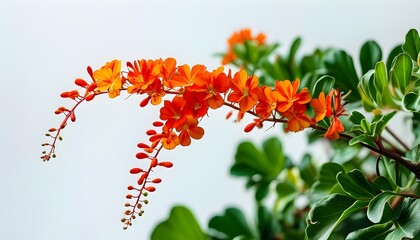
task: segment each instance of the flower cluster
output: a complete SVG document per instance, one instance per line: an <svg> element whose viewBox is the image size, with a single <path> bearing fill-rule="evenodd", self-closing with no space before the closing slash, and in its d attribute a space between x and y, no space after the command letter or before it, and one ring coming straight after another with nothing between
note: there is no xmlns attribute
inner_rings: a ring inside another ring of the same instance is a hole
<svg viewBox="0 0 420 240"><path fill-rule="evenodd" d="M313 99L310 105L313 107L316 114L315 121L318 122L322 120L327 116L330 120L330 126L326 132L324 136L329 139L336 140L339 138L339 133L344 132L344 127L340 120L339 121L339 116L345 115L345 111L344 106L341 99L341 94L337 89L332 89L329 94L325 98L325 93L321 92L318 99Z"/></svg>
<svg viewBox="0 0 420 240"><path fill-rule="evenodd" d="M309 90L305 88L300 89L300 80L280 80L276 81L275 87L261 86L257 76L249 76L246 71L242 69L234 73L227 71L222 67L209 71L204 65L178 65L174 58L163 59L149 60L142 59L126 63L128 71L121 71L121 61L115 60L107 63L99 69L95 71L88 67L91 83L79 78L75 82L79 89L60 94L64 98L69 98L77 102L72 109L60 107L55 114L64 114L65 118L58 129L50 129L47 135L53 139L52 143L42 144L50 148L50 152L44 151L42 158L45 162L55 155L56 141L61 139L60 131L66 126L68 119L75 121L75 109L81 102L92 100L96 95L107 94L111 99L119 96L122 90L132 94L144 96L140 102L140 107L145 107L150 104L155 105L161 105L159 119L153 123L153 128L145 132L149 137L148 142L137 143L141 151L136 154L136 158L142 160L146 167L134 167L129 172L138 177L136 186L128 186L129 193L126 198L134 202L124 204L128 208L122 221L127 228L136 216L143 214L142 205L148 202L146 198L149 192L154 192L157 184L161 182L161 178L151 178L151 173L154 168L161 167L169 168L173 166L171 162L159 160L159 154L163 148L169 150L181 146L190 146L192 139L198 140L202 138L205 132L200 123L201 119L206 116L210 109L214 110L224 106L229 107L238 112L238 121L247 112L256 118L244 128L247 133L256 127L261 128L264 122L274 123L279 122L286 124L285 131L297 132L309 127L315 127L316 123L327 117L331 119L331 125L325 136L335 140L344 129L338 117L344 113L341 95L337 90L333 90L325 98L325 93L321 93L318 99L312 99ZM231 43L252 39L249 30L245 30L230 38ZM312 106L317 116L311 117L307 108ZM263 43L265 36L261 34L254 38ZM84 89L86 93L79 95L80 89Z"/></svg>

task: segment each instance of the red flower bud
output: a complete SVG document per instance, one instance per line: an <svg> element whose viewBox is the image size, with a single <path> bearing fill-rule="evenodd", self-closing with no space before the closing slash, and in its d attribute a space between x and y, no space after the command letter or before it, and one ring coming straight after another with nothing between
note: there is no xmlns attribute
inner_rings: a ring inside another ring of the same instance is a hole
<svg viewBox="0 0 420 240"><path fill-rule="evenodd" d="M159 121L155 121L154 123L153 121L153 126L158 127L160 127L164 125L164 123Z"/></svg>
<svg viewBox="0 0 420 240"><path fill-rule="evenodd" d="M159 143L160 139L155 139L157 140L152 141L151 147L152 149L156 148L156 147Z"/></svg>
<svg viewBox="0 0 420 240"><path fill-rule="evenodd" d="M132 168L130 171L131 174L137 174L145 171L141 170L143 169L137 168Z"/></svg>
<svg viewBox="0 0 420 240"><path fill-rule="evenodd" d="M231 111L227 113L229 114L226 115L226 120L230 118L232 116L233 112Z"/></svg>
<svg viewBox="0 0 420 240"><path fill-rule="evenodd" d="M150 154L153 153L154 149L155 148L143 148L144 151Z"/></svg>
<svg viewBox="0 0 420 240"><path fill-rule="evenodd" d="M94 79L94 77L92 69L90 66L87 66L87 71L88 73L92 79L93 81Z"/></svg>
<svg viewBox="0 0 420 240"><path fill-rule="evenodd" d="M158 165L166 168L170 168L173 167L173 163L169 162L162 162L158 163Z"/></svg>
<svg viewBox="0 0 420 240"><path fill-rule="evenodd" d="M64 98L68 98L70 94L69 92L64 92L60 94L60 97Z"/></svg>
<svg viewBox="0 0 420 240"><path fill-rule="evenodd" d="M93 83L89 85L87 89L88 92L94 91L97 87L97 84L95 83Z"/></svg>
<svg viewBox="0 0 420 240"><path fill-rule="evenodd" d="M142 174L140 178L139 178L137 182L139 184L137 185L142 185L147 177L148 175L149 174L145 173L143 174Z"/></svg>
<svg viewBox="0 0 420 240"><path fill-rule="evenodd" d="M144 159L149 157L149 155L145 153L141 152L140 152L136 154L136 158L139 159Z"/></svg>
<svg viewBox="0 0 420 240"><path fill-rule="evenodd" d="M71 113L71 114L70 118L72 122L75 122L76 121L76 117L74 113Z"/></svg>
<svg viewBox="0 0 420 240"><path fill-rule="evenodd" d="M52 132L54 132L58 129L55 128L51 128L47 131Z"/></svg>
<svg viewBox="0 0 420 240"><path fill-rule="evenodd" d="M69 93L69 98L73 99L73 100L77 97L79 96L79 92L76 90L74 90Z"/></svg>
<svg viewBox="0 0 420 240"><path fill-rule="evenodd" d="M151 98L150 96L144 99L140 102L140 107L145 107L149 102Z"/></svg>
<svg viewBox="0 0 420 240"><path fill-rule="evenodd" d="M164 134L156 134L152 136L149 138L150 143L151 142L154 142L156 140L160 140L163 136L164 138Z"/></svg>
<svg viewBox="0 0 420 240"><path fill-rule="evenodd" d="M130 194L129 194L127 195L126 196L127 199L132 199L134 197Z"/></svg>
<svg viewBox="0 0 420 240"><path fill-rule="evenodd" d="M139 148L150 148L147 144L143 143L138 143L137 146Z"/></svg>
<svg viewBox="0 0 420 240"><path fill-rule="evenodd" d="M88 84L86 81L80 78L78 78L75 80L75 84L81 87L86 87Z"/></svg>
<svg viewBox="0 0 420 240"><path fill-rule="evenodd" d="M149 192L153 192L157 189L153 186L148 186L150 187L146 187L145 190L147 190Z"/></svg>
<svg viewBox="0 0 420 240"><path fill-rule="evenodd" d="M156 167L158 163L158 162L157 158L153 158L150 165L152 167Z"/></svg>
<svg viewBox="0 0 420 240"><path fill-rule="evenodd" d="M156 178L151 181L154 183L160 183L162 180L160 178Z"/></svg>
<svg viewBox="0 0 420 240"><path fill-rule="evenodd" d="M85 97L86 101L90 101L94 99L95 95L93 92L92 94L90 94Z"/></svg>
<svg viewBox="0 0 420 240"><path fill-rule="evenodd" d="M128 190L133 190L134 188L134 187L130 185L130 186L127 187Z"/></svg>
<svg viewBox="0 0 420 240"><path fill-rule="evenodd" d="M252 131L255 126L256 126L256 122L253 122L249 124L244 128L244 132L248 132Z"/></svg>
<svg viewBox="0 0 420 240"><path fill-rule="evenodd" d="M146 134L150 136L153 135L157 134L157 132L155 130L151 129L147 131L146 130Z"/></svg>

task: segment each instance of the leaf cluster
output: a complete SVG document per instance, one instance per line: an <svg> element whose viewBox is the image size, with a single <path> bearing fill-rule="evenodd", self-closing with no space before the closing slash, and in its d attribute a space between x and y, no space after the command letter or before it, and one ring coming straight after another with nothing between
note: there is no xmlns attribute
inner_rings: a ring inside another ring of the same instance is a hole
<svg viewBox="0 0 420 240"><path fill-rule="evenodd" d="M347 131L339 136L341 140L329 143L331 155L328 159L320 159L308 153L299 161L293 161L285 155L279 138L269 138L259 147L250 142L243 142L238 145L233 164L230 170L231 175L244 179L246 188L255 196L255 215L252 222L239 208L229 207L221 213L211 218L206 229L200 226L190 210L184 207L175 207L168 219L157 226L152 235L152 239L337 239L420 239L420 188L419 184L420 158L420 38L416 29L410 29L405 37L405 41L391 50L389 55L384 61L382 50L377 42L370 40L361 45L358 69L349 53L336 48L318 49L301 57L297 54L302 41L299 37L294 40L285 56L278 53L279 43L258 45L250 41L235 45L233 49L237 57L233 64L247 70L249 74L258 75L261 84L273 86L276 80L301 78L301 84L311 90L312 97L317 97L319 93L337 89L346 94L347 116L343 121ZM401 139L391 129L389 124L397 114L403 114L412 129L414 141L410 144L406 144L407 138ZM331 123L326 119L307 137L312 144Z"/></svg>

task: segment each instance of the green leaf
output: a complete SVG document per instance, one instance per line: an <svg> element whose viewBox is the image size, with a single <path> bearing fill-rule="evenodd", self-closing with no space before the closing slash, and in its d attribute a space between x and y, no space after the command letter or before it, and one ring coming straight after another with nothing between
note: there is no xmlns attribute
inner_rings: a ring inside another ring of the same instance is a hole
<svg viewBox="0 0 420 240"><path fill-rule="evenodd" d="M375 78L374 84L377 91L381 94L383 94L382 91L388 88L388 83L387 70L384 62L382 61L377 63L376 63L375 67L374 80Z"/></svg>
<svg viewBox="0 0 420 240"><path fill-rule="evenodd" d="M273 137L268 139L263 142L263 148L265 155L267 159L271 164L271 168L276 168L271 170L271 172L277 173L281 171L285 166L286 162L285 156L283 150L282 144L281 143L277 137ZM278 175L276 174L274 177Z"/></svg>
<svg viewBox="0 0 420 240"><path fill-rule="evenodd" d="M362 119L360 124L365 133L370 134L371 132L371 126L369 122L368 123L367 119Z"/></svg>
<svg viewBox="0 0 420 240"><path fill-rule="evenodd" d="M373 82L374 78L374 70L370 70L365 74L363 75L357 87L357 89L359 93L362 100L363 106L365 110L369 112L377 108L376 100L377 94L377 92Z"/></svg>
<svg viewBox="0 0 420 240"><path fill-rule="evenodd" d="M377 123L375 130L373 131L373 135L376 136L380 136L390 120L393 118L396 113L396 111L394 111L384 115L377 115L378 119L376 119L372 120L373 123Z"/></svg>
<svg viewBox="0 0 420 240"><path fill-rule="evenodd" d="M255 146L255 145L250 142L243 142L238 145L237 151L235 155L235 163L231 170L232 176L237 174L235 167L247 168L252 170L252 172L259 173L265 175L267 175L270 171L271 166L270 165L264 154L259 151ZM243 175L238 175L241 176Z"/></svg>
<svg viewBox="0 0 420 240"><path fill-rule="evenodd" d="M335 80L333 77L326 75L324 76L323 76L316 81L314 87L313 86L312 96L319 96L320 92L324 92L326 96L334 87Z"/></svg>
<svg viewBox="0 0 420 240"><path fill-rule="evenodd" d="M349 145L351 146L358 143L363 143L375 148L377 148L377 146L375 142L373 141L371 137L365 134L361 134L353 138L349 141Z"/></svg>
<svg viewBox="0 0 420 240"><path fill-rule="evenodd" d="M371 69L374 69L377 62L381 61L382 57L382 51L379 45L375 41L371 40L363 44L362 48L361 48L359 57L360 59L362 69L362 73L364 74Z"/></svg>
<svg viewBox="0 0 420 240"><path fill-rule="evenodd" d="M233 50L236 56L243 61L245 61L246 57L246 50L244 45L242 44L236 44L233 46Z"/></svg>
<svg viewBox="0 0 420 240"><path fill-rule="evenodd" d="M297 37L298 38L295 38L290 48L290 50L288 58L288 66L290 70L291 75L293 75L292 78L293 79L300 78L299 75L300 75L299 70L296 64L296 54L301 44L301 38Z"/></svg>
<svg viewBox="0 0 420 240"><path fill-rule="evenodd" d="M253 41L245 41L244 44L246 51L246 59L249 60L250 63L255 66L258 66L259 59L259 54L258 49L256 45Z"/></svg>
<svg viewBox="0 0 420 240"><path fill-rule="evenodd" d="M337 174L341 172L345 172L345 171L344 167L340 164L330 162L328 163L323 164L320 170L320 175L319 182L328 188L331 188L337 184L337 182L336 178Z"/></svg>
<svg viewBox="0 0 420 240"><path fill-rule="evenodd" d="M243 214L239 209L235 208L227 208L223 215L213 217L209 222L209 228L214 231L211 233L215 235L220 239L230 240L236 237L241 236L246 238L242 239L253 239L254 235L245 218ZM164 239L172 239L170 238L161 238ZM190 239L195 239L194 237Z"/></svg>
<svg viewBox="0 0 420 240"><path fill-rule="evenodd" d="M360 125L362 120L367 118L363 115L363 114L357 111L352 111L351 115L350 113L349 119L353 124L357 124Z"/></svg>
<svg viewBox="0 0 420 240"><path fill-rule="evenodd" d="M277 235L280 231L279 226L277 222L277 220L272 211L268 210L267 208L263 206L259 206L258 209L258 221L259 239L275 239L276 233Z"/></svg>
<svg viewBox="0 0 420 240"><path fill-rule="evenodd" d="M315 182L318 176L318 172L315 166L312 161L312 156L308 154L305 154L302 159L300 165L299 163L298 167L300 171L300 175L302 179L307 185L307 186L311 187L314 182Z"/></svg>
<svg viewBox="0 0 420 240"><path fill-rule="evenodd" d="M256 187L255 197L258 202L264 199L269 194L269 187L272 180L276 179L280 172L286 167L287 161L282 149L282 145L276 136L267 140L263 144L263 151L259 150L255 145L250 142L243 142L238 146L235 158L235 162L231 168L230 173L235 176L242 176L247 177L247 187Z"/></svg>
<svg viewBox="0 0 420 240"><path fill-rule="evenodd" d="M323 66L322 62L321 60L325 52L319 49L315 49L315 50L312 54L306 55L302 58L300 65L302 74L304 76L311 72L313 72L317 70L320 70ZM303 85L310 89L308 85ZM304 82L302 78L302 83Z"/></svg>
<svg viewBox="0 0 420 240"><path fill-rule="evenodd" d="M327 163L323 164L320 170L319 176L319 180L315 183L313 185L311 189L312 193L310 196L311 198L311 202L315 202L318 201L331 193L342 192L341 188L337 181L336 177L339 172L345 172L344 167L340 164L332 162Z"/></svg>
<svg viewBox="0 0 420 240"><path fill-rule="evenodd" d="M394 58L399 55L399 54L403 52L402 49L402 45L400 44L398 45L393 48L388 56L386 64L387 69L391 69L391 68L393 64Z"/></svg>
<svg viewBox="0 0 420 240"><path fill-rule="evenodd" d="M368 208L367 215L370 221L374 223L379 223L381 220L384 214L386 204L388 204L388 200L393 196L397 194L389 191L385 191L380 194L374 197L369 203Z"/></svg>
<svg viewBox="0 0 420 240"><path fill-rule="evenodd" d="M360 96L358 91L357 86L359 82L359 78L356 72L353 62L352 57L344 51L340 50L332 50L327 53L324 57L325 62L324 62L329 74L336 79L335 85L342 91L346 92L351 91L350 95L345 99L351 102L360 100Z"/></svg>
<svg viewBox="0 0 420 240"><path fill-rule="evenodd" d="M341 172L337 175L337 180L340 185L344 191L354 198L360 200L368 200L372 199L375 193L375 191L374 190L361 171L357 169L355 169L347 173Z"/></svg>
<svg viewBox="0 0 420 240"><path fill-rule="evenodd" d="M334 153L330 161L341 164L345 164L351 161L355 164L354 160L358 158L358 156L360 153L360 146L356 145L350 146L346 143L340 143L336 141L333 144L338 146L333 146L334 150Z"/></svg>
<svg viewBox="0 0 420 240"><path fill-rule="evenodd" d="M413 145L417 145L420 144L420 113L416 112L413 112L413 114L411 118L412 124L411 123L412 130L414 137Z"/></svg>
<svg viewBox="0 0 420 240"><path fill-rule="evenodd" d="M379 164L380 168L380 172L382 176L386 177L390 182L392 184L395 186L404 187L406 187L409 182L411 178L410 177L412 176L410 171L406 168L401 166L401 164L398 168L396 167L397 163L395 161L388 158L384 156L382 156Z"/></svg>
<svg viewBox="0 0 420 240"><path fill-rule="evenodd" d="M404 96L403 99L403 104L405 108L406 109L412 112L419 112L420 110L420 95L417 95L419 94L412 92L410 92Z"/></svg>
<svg viewBox="0 0 420 240"><path fill-rule="evenodd" d="M420 51L420 39L419 34L416 29L411 29L406 35L404 44L402 46L402 50L403 48L404 52L408 53L412 60L413 59L415 62L417 59L418 54Z"/></svg>
<svg viewBox="0 0 420 240"><path fill-rule="evenodd" d="M397 220L396 219L395 225L396 229L387 236L384 240L398 240L404 238L412 238L419 234L420 234L420 213L419 215L420 209L420 199L416 199L406 198L403 203L401 213Z"/></svg>
<svg viewBox="0 0 420 240"><path fill-rule="evenodd" d="M365 239L374 240L380 240L384 239L389 232L389 230L392 226L394 222L390 221L382 224L376 224L369 227L357 230L349 234L346 238L346 240L367 240Z"/></svg>
<svg viewBox="0 0 420 240"><path fill-rule="evenodd" d="M366 206L366 202L361 201L357 201L349 196L338 194L332 194L326 198L316 203L309 213L308 218L310 222L305 231L307 236L308 240L327 240L336 227L344 220L365 206Z"/></svg>
<svg viewBox="0 0 420 240"><path fill-rule="evenodd" d="M261 181L260 184L257 185L255 196L257 202L261 201L268 195L269 191L270 183L272 182Z"/></svg>
<svg viewBox="0 0 420 240"><path fill-rule="evenodd" d="M412 148L409 152L406 153L405 158L406 159L412 161L414 163L418 163L420 159L420 145L416 145L416 146Z"/></svg>
<svg viewBox="0 0 420 240"><path fill-rule="evenodd" d="M153 231L151 237L152 240L170 239L173 240L182 240L197 239L197 240L204 239L202 240L208 239L206 234L202 230L193 214L188 208L181 206L176 206L171 209L170 215L168 219L158 224Z"/></svg>
<svg viewBox="0 0 420 240"><path fill-rule="evenodd" d="M397 186L392 182L388 180L389 179L383 176L377 176L373 182L373 183L376 188L381 191L393 191L397 189Z"/></svg>
<svg viewBox="0 0 420 240"><path fill-rule="evenodd" d="M277 194L278 196L275 207L276 211L283 211L286 206L292 201L293 201L298 194L299 194L295 186L295 185L292 184L286 181L278 183L278 184L276 188Z"/></svg>
<svg viewBox="0 0 420 240"><path fill-rule="evenodd" d="M413 67L413 63L409 56L408 55L403 53L399 55L395 58L394 63L390 71L390 76L391 82L394 88L400 96L402 96L406 94L410 89L408 88L411 82L411 78Z"/></svg>

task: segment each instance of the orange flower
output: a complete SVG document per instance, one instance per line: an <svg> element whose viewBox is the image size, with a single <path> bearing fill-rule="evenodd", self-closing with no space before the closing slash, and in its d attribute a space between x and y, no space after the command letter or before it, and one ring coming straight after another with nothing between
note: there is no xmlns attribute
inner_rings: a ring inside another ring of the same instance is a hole
<svg viewBox="0 0 420 240"><path fill-rule="evenodd" d="M326 117L330 118L331 123L324 136L327 138L335 140L339 138L339 133L344 131L344 127L338 117L345 114L344 104L342 104L341 98L341 94L338 90L334 89L325 97L325 92L321 92L318 99L313 99L311 102L311 106L313 107L316 114L315 119L316 122L320 121Z"/></svg>
<svg viewBox="0 0 420 240"><path fill-rule="evenodd" d="M97 88L96 89L101 92L106 92L107 90L110 98L114 98L118 96L120 94L120 90L122 85L121 70L121 61L117 60L112 60L114 61L108 62L98 70L94 71L93 75L94 77L95 83L97 84Z"/></svg>
<svg viewBox="0 0 420 240"><path fill-rule="evenodd" d="M338 117L334 116L331 120L331 124L324 136L327 138L334 140L340 139L339 138L339 134L340 132L344 132L344 127L342 123L341 122Z"/></svg>
<svg viewBox="0 0 420 240"><path fill-rule="evenodd" d="M255 108L255 110L256 114L260 116L262 118L268 118L276 108L277 104L277 102L275 98L274 97L273 91L270 87L264 86L258 88L258 93L257 91L258 98L258 102Z"/></svg>
<svg viewBox="0 0 420 240"><path fill-rule="evenodd" d="M197 127L198 122L199 121L191 116L187 116L183 122L175 129L179 132L180 132L179 137L180 144L183 146L189 146L191 143L191 138L196 139L196 140L201 139L204 134L204 129L198 126Z"/></svg>
<svg viewBox="0 0 420 240"><path fill-rule="evenodd" d="M143 91L148 94L152 101L151 101L153 105L157 105L161 103L162 99L162 97L166 95L166 93L162 87L162 82L158 80L157 80L152 83L152 84L148 86L148 88Z"/></svg>
<svg viewBox="0 0 420 240"><path fill-rule="evenodd" d="M179 138L178 137L175 132L171 131L165 127L163 129L163 136L160 141L164 148L168 150L169 150L173 149L180 144Z"/></svg>
<svg viewBox="0 0 420 240"><path fill-rule="evenodd" d="M160 60L161 68L161 77L163 78L164 86L169 87L168 79L169 81L174 75L176 71L176 60L173 58L168 58L164 60L165 61Z"/></svg>
<svg viewBox="0 0 420 240"><path fill-rule="evenodd" d="M302 89L298 94L300 82L299 78L292 83L289 80L279 81L276 82L274 97L276 98L277 102L277 111L281 112L281 113L285 112L295 103L301 104L305 104L311 101L310 93L307 88Z"/></svg>
<svg viewBox="0 0 420 240"><path fill-rule="evenodd" d="M171 129L174 128L178 127L182 122L182 118L184 117L182 113L183 108L185 104L185 100L181 97L177 96L172 101L166 100L164 101L164 105L165 106L160 109L160 119L162 120L166 120L165 126Z"/></svg>
<svg viewBox="0 0 420 240"><path fill-rule="evenodd" d="M134 61L134 65L128 61L127 64L129 71L127 75L127 80L133 85L128 87L127 92L130 93L138 93L148 88L154 81L158 80L157 77L160 73L160 66L155 61L151 60L147 61L143 59L141 60Z"/></svg>
<svg viewBox="0 0 420 240"><path fill-rule="evenodd" d="M168 83L171 88L175 87L179 87L190 86L194 84L196 78L205 71L205 69L204 65L194 65L191 69L190 66L185 64L178 67L178 74L174 75L172 79L168 80Z"/></svg>
<svg viewBox="0 0 420 240"><path fill-rule="evenodd" d="M221 94L226 92L229 88L231 78L226 75L223 71L224 69L223 67L219 67L219 68L210 73L203 74L201 78L196 79L195 83L189 90L196 92L204 92L205 94L202 100L207 102L211 109L216 109L222 106L224 102L224 100Z"/></svg>
<svg viewBox="0 0 420 240"><path fill-rule="evenodd" d="M288 120L287 125L285 130L288 131L297 132L301 131L305 128L308 128L310 125L310 121L309 117L305 114L306 110L306 105L294 104L289 110L283 113L284 118L285 117L289 119Z"/></svg>
<svg viewBox="0 0 420 240"><path fill-rule="evenodd" d="M321 121L325 116L330 117L331 115L331 104L332 90L330 93L326 98L324 92L321 92L318 98L319 99L312 99L310 106L313 107L316 115L315 120L317 122Z"/></svg>
<svg viewBox="0 0 420 240"><path fill-rule="evenodd" d="M183 109L183 114L186 115L191 115L195 118L203 117L207 114L209 106L207 102L203 100L205 98L206 94L207 93L201 92L197 92L185 91L183 95L184 100L185 99L186 103Z"/></svg>
<svg viewBox="0 0 420 240"><path fill-rule="evenodd" d="M248 77L247 72L242 69L235 74L231 82L231 87L232 91L228 96L227 100L231 102L235 102L239 103L240 111L245 112L253 108L256 103L257 103L258 99L257 93L258 91L258 77L254 76Z"/></svg>

